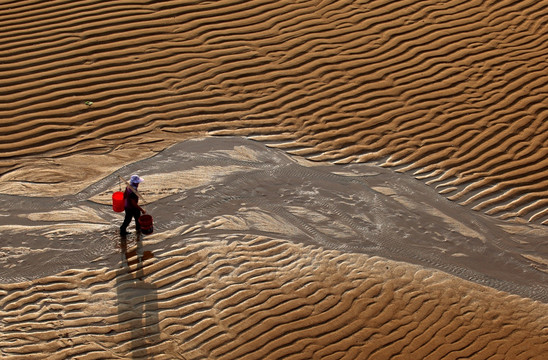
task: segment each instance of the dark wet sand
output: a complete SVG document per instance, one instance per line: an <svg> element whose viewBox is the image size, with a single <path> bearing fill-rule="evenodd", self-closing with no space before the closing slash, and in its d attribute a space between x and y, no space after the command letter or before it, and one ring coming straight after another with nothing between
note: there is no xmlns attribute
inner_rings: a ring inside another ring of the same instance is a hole
<svg viewBox="0 0 548 360"><path fill-rule="evenodd" d="M508 223L489 217L446 200L432 189L407 175L377 166L361 164L345 165L305 162L255 142L239 138L207 138L185 142L172 147L151 158L127 166L73 196L42 198L0 196L1 207L10 213L0 219L7 246L29 254L7 253L3 260L6 269L2 280L10 282L22 277L34 278L71 268L84 267L92 260L98 267L106 264L101 258L112 253L122 215L116 215L110 206L112 193L121 189L120 175L127 178L136 172L147 180L141 188L142 195L150 204L146 206L156 219L156 232L169 233L182 225L211 223L224 230L232 230L237 234L281 236L293 242L346 252L363 253L435 268L466 279L502 290L548 302L548 268L542 262L534 261L535 257L548 258L547 231L541 226Z"/></svg>

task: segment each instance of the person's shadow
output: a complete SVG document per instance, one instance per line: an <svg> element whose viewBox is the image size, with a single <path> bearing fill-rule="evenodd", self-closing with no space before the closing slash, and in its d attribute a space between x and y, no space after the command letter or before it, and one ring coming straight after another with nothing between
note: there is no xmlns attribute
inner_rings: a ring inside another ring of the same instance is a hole
<svg viewBox="0 0 548 360"><path fill-rule="evenodd" d="M161 342L158 309L157 287L146 279L147 274L143 263L154 256L151 251L143 251L142 236L138 234L136 239L128 251L128 241L127 237L122 237L120 245L122 260L122 270L116 275L116 286L118 305L118 321L116 330L119 348L123 357L138 358L142 359L152 357L153 353L152 349Z"/></svg>

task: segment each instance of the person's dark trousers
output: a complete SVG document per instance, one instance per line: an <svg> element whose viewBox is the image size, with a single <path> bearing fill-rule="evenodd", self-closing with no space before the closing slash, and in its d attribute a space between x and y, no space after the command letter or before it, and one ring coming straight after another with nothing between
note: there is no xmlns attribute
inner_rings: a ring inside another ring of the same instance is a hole
<svg viewBox="0 0 548 360"><path fill-rule="evenodd" d="M140 210L138 209L125 209L125 217L123 223L120 228L120 233L123 234L127 233L127 228L131 222L132 218L136 219L135 220L136 226L136 230L139 231L140 229L139 221L138 221L141 214Z"/></svg>

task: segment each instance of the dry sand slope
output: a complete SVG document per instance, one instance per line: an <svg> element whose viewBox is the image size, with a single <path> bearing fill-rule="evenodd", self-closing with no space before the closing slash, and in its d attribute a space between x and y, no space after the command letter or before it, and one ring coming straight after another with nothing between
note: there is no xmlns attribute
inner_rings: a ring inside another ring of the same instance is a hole
<svg viewBox="0 0 548 360"><path fill-rule="evenodd" d="M115 173L74 195L48 199L0 195L0 207L9 211L0 221L4 240L0 292L0 355L7 359L34 357L69 358L292 359L446 359L469 358L543 359L548 349L548 275L545 230L542 226L510 224L463 209L411 177L374 166L309 163L248 140L233 138L209 138L177 144L154 157L126 166L118 171L124 175L139 171L146 180L141 190L156 221L154 234L121 242L117 232L122 215L111 212L110 195L119 187Z"/></svg>
<svg viewBox="0 0 548 360"><path fill-rule="evenodd" d="M80 170L71 173L64 161L52 164L39 160L45 150L57 155L85 152L118 164L129 158L116 152L137 141L153 151L186 137L201 133L251 136L308 157L342 162L379 160L382 164L412 171L449 198L491 214L548 223L548 145L547 97L548 81L548 7L545 1L234 1L59 1L11 1L0 4L0 119L0 170L13 172L2 180L20 181L19 190L37 179L28 177L29 167L41 170L40 182L81 181L87 177L100 178L108 173L76 162Z"/></svg>

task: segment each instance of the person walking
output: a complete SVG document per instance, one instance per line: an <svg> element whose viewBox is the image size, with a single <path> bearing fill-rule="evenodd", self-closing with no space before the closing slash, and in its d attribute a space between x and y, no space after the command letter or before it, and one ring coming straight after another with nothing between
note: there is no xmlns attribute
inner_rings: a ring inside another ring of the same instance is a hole
<svg viewBox="0 0 548 360"><path fill-rule="evenodd" d="M140 183L144 181L142 178L137 175L132 175L130 179L129 186L127 186L124 193L125 209L125 217L123 222L120 228L120 234L123 236L128 235L127 228L131 222L132 218L135 219L136 230L140 232L140 227L139 220L141 213L146 214L146 212L143 208L138 205L139 197L137 194L137 189Z"/></svg>

